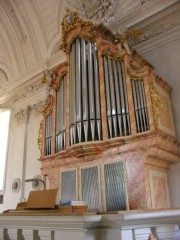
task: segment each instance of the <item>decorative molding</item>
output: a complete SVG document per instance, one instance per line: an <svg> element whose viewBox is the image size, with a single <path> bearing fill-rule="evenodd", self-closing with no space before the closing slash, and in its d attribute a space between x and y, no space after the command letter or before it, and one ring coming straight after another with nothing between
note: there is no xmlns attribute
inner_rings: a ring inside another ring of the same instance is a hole
<svg viewBox="0 0 180 240"><path fill-rule="evenodd" d="M39 90L40 89L44 87L43 84L39 83L41 82L38 82L34 83L26 87L23 91L23 92L20 93L15 95L11 100L12 103L15 103L17 101L22 100L22 99L27 97L32 94L33 94Z"/></svg>
<svg viewBox="0 0 180 240"><path fill-rule="evenodd" d="M42 110L45 104L46 100L46 99L33 105L30 107L35 111L35 115L39 115L42 114Z"/></svg>
<svg viewBox="0 0 180 240"><path fill-rule="evenodd" d="M180 26L180 4L178 5L176 5L168 10L170 11L166 11L157 14L150 19L145 22L140 23L136 25L137 28L142 30L143 31L143 35L129 41L130 46L135 46L144 42L148 40L156 37L169 31L173 29L176 31L177 30L176 28Z"/></svg>
<svg viewBox="0 0 180 240"><path fill-rule="evenodd" d="M42 110L46 102L46 98L45 100L39 102L33 105L31 105L26 108L19 111L14 114L15 119L16 119L18 124L19 124L23 123L32 111L34 110L35 114L35 115L39 115L42 114Z"/></svg>
<svg viewBox="0 0 180 240"><path fill-rule="evenodd" d="M120 5L118 0L102 0L96 1L98 0L92 0L88 1L80 0L78 6L79 11L82 16L83 17L96 23L98 23L103 22L104 24L107 23L108 19L112 17L114 12L119 6Z"/></svg>
<svg viewBox="0 0 180 240"><path fill-rule="evenodd" d="M29 117L30 113L32 109L31 106L28 106L26 109L22 110L21 111L16 113L15 115L15 119L16 119L18 124L20 124L26 121Z"/></svg>
<svg viewBox="0 0 180 240"><path fill-rule="evenodd" d="M3 71L0 67L0 89L1 89L3 84L6 82L8 82L8 80L9 80L7 75L4 70Z"/></svg>
<svg viewBox="0 0 180 240"><path fill-rule="evenodd" d="M21 23L20 22L20 21L17 16L16 13L9 0L1 0L1 3L3 7L6 12L7 16L9 17L10 21L16 32L19 40L21 42L23 42L27 40L27 36L23 28Z"/></svg>
<svg viewBox="0 0 180 240"><path fill-rule="evenodd" d="M58 40L56 44L54 46L51 53L51 56L55 55L60 52L60 47L62 43L61 40Z"/></svg>

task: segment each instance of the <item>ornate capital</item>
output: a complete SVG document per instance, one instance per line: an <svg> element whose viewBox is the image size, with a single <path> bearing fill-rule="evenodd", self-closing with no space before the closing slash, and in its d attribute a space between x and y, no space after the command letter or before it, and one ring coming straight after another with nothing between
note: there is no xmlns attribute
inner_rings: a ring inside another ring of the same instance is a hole
<svg viewBox="0 0 180 240"><path fill-rule="evenodd" d="M28 121L30 114L30 113L32 109L31 105L30 107L29 105L27 108L20 111L15 114L15 119L16 119L18 124L20 124L24 122Z"/></svg>

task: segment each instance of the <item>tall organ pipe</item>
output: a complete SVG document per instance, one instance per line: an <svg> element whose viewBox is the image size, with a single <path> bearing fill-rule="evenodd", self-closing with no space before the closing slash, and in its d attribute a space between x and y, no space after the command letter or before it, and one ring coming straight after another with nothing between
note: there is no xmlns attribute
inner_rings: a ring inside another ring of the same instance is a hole
<svg viewBox="0 0 180 240"><path fill-rule="evenodd" d="M52 137L52 113L49 113L46 118L46 129L45 134L46 132L45 141L45 153L46 155L50 155L51 153Z"/></svg>
<svg viewBox="0 0 180 240"><path fill-rule="evenodd" d="M81 74L80 69L81 65L80 60L80 39L77 38L76 41L76 85L76 117L77 129L78 137L78 141L81 142L81 127L82 115L81 102L82 104L81 97Z"/></svg>
<svg viewBox="0 0 180 240"><path fill-rule="evenodd" d="M104 57L104 72L105 78L106 98L107 112L109 132L109 136L110 138L119 136L128 135L130 134L130 129L129 114L128 105L127 92L125 79L124 68L123 63L118 60L110 59L109 57L105 56Z"/></svg>
<svg viewBox="0 0 180 240"><path fill-rule="evenodd" d="M84 39L81 39L81 52L82 70L82 86L83 104L83 122L84 134L85 140L87 143L88 137L88 90L87 73L86 56L86 44Z"/></svg>
<svg viewBox="0 0 180 240"><path fill-rule="evenodd" d="M78 38L72 43L70 54L70 117L70 137L71 145L85 141L92 141L101 139L101 122L100 109L99 86L99 82L97 53L95 44Z"/></svg>
<svg viewBox="0 0 180 240"><path fill-rule="evenodd" d="M143 81L141 80L131 80L132 86L133 95L134 105L136 120L137 132L143 132L149 130L149 122L148 118L146 102L144 88Z"/></svg>
<svg viewBox="0 0 180 240"><path fill-rule="evenodd" d="M105 77L105 81L106 95L107 111L108 122L109 132L110 138L112 138L112 124L111 109L110 93L109 79L108 68L107 58L105 56L104 59L104 65Z"/></svg>
<svg viewBox="0 0 180 240"><path fill-rule="evenodd" d="M66 101L66 85L65 81L66 77L64 75L61 81L61 85L56 94L57 98L56 109L56 152L58 152L64 149L65 147L65 131L66 123L65 125L66 113L66 105L65 107Z"/></svg>
<svg viewBox="0 0 180 240"><path fill-rule="evenodd" d="M99 102L100 96L99 91L100 93L99 85L99 81L98 68L97 51L95 43L93 45L93 50L94 66L94 70L95 86L95 93L96 115L97 126L98 136L98 140L102 139L101 138L101 126L100 113L101 115L100 106L100 100Z"/></svg>

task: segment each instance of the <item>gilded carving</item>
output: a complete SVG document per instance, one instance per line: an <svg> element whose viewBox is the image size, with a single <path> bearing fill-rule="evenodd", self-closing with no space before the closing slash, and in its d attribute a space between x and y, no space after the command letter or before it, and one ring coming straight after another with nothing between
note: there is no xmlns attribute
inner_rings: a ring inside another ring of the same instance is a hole
<svg viewBox="0 0 180 240"><path fill-rule="evenodd" d="M53 105L53 96L51 95L50 94L46 100L45 104L42 108L42 113L46 116L52 111Z"/></svg>
<svg viewBox="0 0 180 240"><path fill-rule="evenodd" d="M104 50L102 53L102 57L104 55L108 57L113 60L118 60L123 61L123 57L118 54L114 54L109 50Z"/></svg>
<svg viewBox="0 0 180 240"><path fill-rule="evenodd" d="M131 79L136 80L143 80L143 76L138 76L138 74L135 74L131 72L130 68L127 68L127 73Z"/></svg>
<svg viewBox="0 0 180 240"><path fill-rule="evenodd" d="M154 118L156 128L158 128L158 121L159 119L162 106L162 101L159 93L157 89L152 82L151 84L150 82L150 90L152 102L152 106L153 110Z"/></svg>
<svg viewBox="0 0 180 240"><path fill-rule="evenodd" d="M79 17L76 12L73 12L68 9L66 10L66 14L63 19L62 24L62 35L61 39L62 43L60 47L61 50L65 52L67 52L67 44L66 40L67 36L67 32L71 30L78 30L74 36L72 33L71 42L78 36L85 39L86 40L95 41L95 28L92 22L85 21L80 18ZM79 30L75 28L78 26L79 28Z"/></svg>
<svg viewBox="0 0 180 240"><path fill-rule="evenodd" d="M138 64L132 60L131 59L130 64L131 68L134 70L140 70L141 67L136 65Z"/></svg>
<svg viewBox="0 0 180 240"><path fill-rule="evenodd" d="M43 136L43 119L40 124L40 126L38 134L38 140L37 141L39 149L41 153L42 156L42 150Z"/></svg>

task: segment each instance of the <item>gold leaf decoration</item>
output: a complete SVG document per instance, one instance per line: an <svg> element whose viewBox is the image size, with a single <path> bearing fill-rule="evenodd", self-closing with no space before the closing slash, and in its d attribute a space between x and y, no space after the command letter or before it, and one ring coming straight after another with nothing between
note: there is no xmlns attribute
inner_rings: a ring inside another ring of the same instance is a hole
<svg viewBox="0 0 180 240"><path fill-rule="evenodd" d="M42 150L43 136L43 119L40 124L38 135L38 140L37 141L39 149L42 155Z"/></svg>
<svg viewBox="0 0 180 240"><path fill-rule="evenodd" d="M158 122L161 112L162 104L163 104L159 93L157 89L152 82L151 84L150 82L150 90L152 102L152 106L153 110L154 118L156 128L158 128Z"/></svg>

